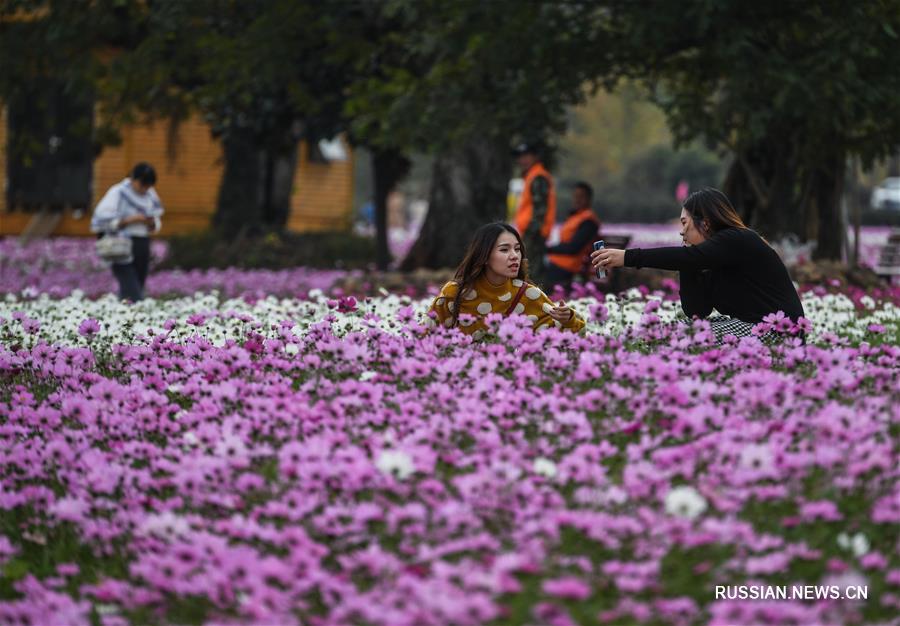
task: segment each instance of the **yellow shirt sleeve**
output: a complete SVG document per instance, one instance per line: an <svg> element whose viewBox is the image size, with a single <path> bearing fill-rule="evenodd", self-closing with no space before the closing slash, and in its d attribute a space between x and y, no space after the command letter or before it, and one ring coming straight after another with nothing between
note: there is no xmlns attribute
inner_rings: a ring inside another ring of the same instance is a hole
<svg viewBox="0 0 900 626"><path fill-rule="evenodd" d="M530 284L522 300L525 305L525 314L533 318L535 330L555 326L556 322L549 314L556 304L541 290L535 286ZM573 315L569 321L558 325L561 327L574 332L579 332L585 327L586 321L573 309Z"/></svg>
<svg viewBox="0 0 900 626"><path fill-rule="evenodd" d="M436 323L443 325L448 320L453 318L449 307L456 295L458 290L457 284L453 281L445 284L438 295L431 304L430 311L434 311L437 316Z"/></svg>

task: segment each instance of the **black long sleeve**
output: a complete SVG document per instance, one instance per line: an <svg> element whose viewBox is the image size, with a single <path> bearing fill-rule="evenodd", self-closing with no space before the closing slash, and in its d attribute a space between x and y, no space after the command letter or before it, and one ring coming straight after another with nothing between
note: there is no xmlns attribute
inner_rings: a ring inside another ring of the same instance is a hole
<svg viewBox="0 0 900 626"><path fill-rule="evenodd" d="M742 232L751 233L759 240L759 236L748 230L726 229L697 245L643 249L638 248L626 250L625 265L632 267L650 267L667 270L690 271L719 268L738 263L746 256L749 242Z"/></svg>
<svg viewBox="0 0 900 626"><path fill-rule="evenodd" d="M683 310L686 315L690 317L697 316L701 318L707 317L712 311L714 307L711 289L709 272L682 271L680 275L680 297Z"/></svg>
<svg viewBox="0 0 900 626"><path fill-rule="evenodd" d="M546 251L549 254L576 254L582 250L596 238L598 230L597 222L591 220L586 220L579 225L570 242L561 243L547 248Z"/></svg>
<svg viewBox="0 0 900 626"><path fill-rule="evenodd" d="M629 267L645 267L680 271L682 305L686 314L706 317L714 307L719 313L757 324L768 314L781 311L794 320L804 315L802 305L785 266L774 250L753 231L748 229L729 228L718 232L704 242L694 246L647 249L630 249L625 252L624 264Z"/></svg>

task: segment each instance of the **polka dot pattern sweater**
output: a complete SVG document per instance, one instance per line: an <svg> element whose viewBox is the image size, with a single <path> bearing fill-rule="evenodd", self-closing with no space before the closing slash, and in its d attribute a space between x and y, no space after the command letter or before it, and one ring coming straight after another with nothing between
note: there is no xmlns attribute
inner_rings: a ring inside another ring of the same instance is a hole
<svg viewBox="0 0 900 626"><path fill-rule="evenodd" d="M460 309L459 329L480 339L486 329L483 318L492 313L505 313L522 284L521 279L509 279L501 285L493 285L483 275L460 301ZM534 330L555 326L578 332L584 328L585 320L575 312L571 319L565 324L556 321L548 314L555 305L539 288L529 283L525 292L512 313L525 315L532 321ZM454 281L449 281L442 289L431 305L431 310L437 314L436 322L450 328L453 323L452 309L459 285Z"/></svg>

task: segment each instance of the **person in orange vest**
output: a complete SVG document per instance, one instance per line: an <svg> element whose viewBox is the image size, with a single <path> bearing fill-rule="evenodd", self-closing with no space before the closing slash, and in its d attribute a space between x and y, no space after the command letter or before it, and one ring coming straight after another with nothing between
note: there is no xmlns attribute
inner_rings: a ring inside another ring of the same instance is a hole
<svg viewBox="0 0 900 626"><path fill-rule="evenodd" d="M525 142L516 146L512 152L524 179L524 188L520 197L513 224L522 237L529 255L529 270L531 278L536 284L541 285L545 279L544 257L545 253L545 242L555 224L556 216L556 198L554 181L550 173L540 161L540 146L534 142Z"/></svg>
<svg viewBox="0 0 900 626"><path fill-rule="evenodd" d="M585 259L592 249L592 244L597 238L600 225L600 220L592 210L593 190L587 182L577 182L572 195L573 208L560 229L560 243L547 248L548 260L545 276L546 286L559 285L568 288L574 276L582 271Z"/></svg>

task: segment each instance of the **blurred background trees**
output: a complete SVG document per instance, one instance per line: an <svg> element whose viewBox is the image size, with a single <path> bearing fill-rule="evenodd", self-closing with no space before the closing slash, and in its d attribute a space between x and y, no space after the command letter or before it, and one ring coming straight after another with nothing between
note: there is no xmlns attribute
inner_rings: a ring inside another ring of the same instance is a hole
<svg viewBox="0 0 900 626"><path fill-rule="evenodd" d="M600 91L570 112L568 132L560 139L557 173L561 207L565 211L574 183L585 180L595 187L595 205L602 219L607 222L660 222L677 219L676 188L683 181L693 189L720 184L724 170L724 156L695 141L679 150L674 149L664 113L648 99L648 94L640 86L630 82L624 82L613 92Z"/></svg>
<svg viewBox="0 0 900 626"><path fill-rule="evenodd" d="M651 11L630 2L610 2L611 30L624 74L644 83L667 117L677 145L697 139L727 150L732 159L722 187L752 226L773 239L791 231L804 239L817 239L817 257L839 259L844 228L840 206L848 158L859 157L866 166L897 152L900 135L900 40L900 3L890 0L849 4L833 0L812 3L796 2L725 0L713 3L697 0L659 4Z"/></svg>
<svg viewBox="0 0 900 626"><path fill-rule="evenodd" d="M558 147L561 195L578 178L594 183L604 220L664 220L677 213L673 193L678 183L723 185L749 223L771 239L789 233L817 241L820 258L840 258L843 227L841 206L849 160L859 159L864 168L897 154L900 137L900 0L848 4L831 0L814 3L733 0L646 4L617 0L566 2L387 0L369 2L265 0L101 0L90 2L9 0L0 6L0 96L11 114L27 118L9 145L37 163L54 155L46 136L80 136L93 153L116 141L116 128L140 118L168 119L175 138L179 121L199 112L223 143L225 166L214 223L223 238L282 228L287 214L298 139L315 142L342 133L373 156L377 263L388 265L386 205L388 194L408 174L413 154L427 155L432 163L428 216L403 267L454 265L473 227L504 216L507 182L513 172L508 147L519 139L543 139ZM59 104L96 111L89 124L67 123Z"/></svg>
<svg viewBox="0 0 900 626"><path fill-rule="evenodd" d="M141 13L142 34L131 50L113 57L106 92L107 108L119 118L139 115L167 118L175 124L193 111L200 114L223 144L225 167L213 223L225 238L283 226L287 218L298 140L305 139L314 145L319 139L332 137L343 129L341 112L348 75L341 50L332 48L332 36L320 10L312 4L277 0L249 0L235 3L218 0L156 0Z"/></svg>

